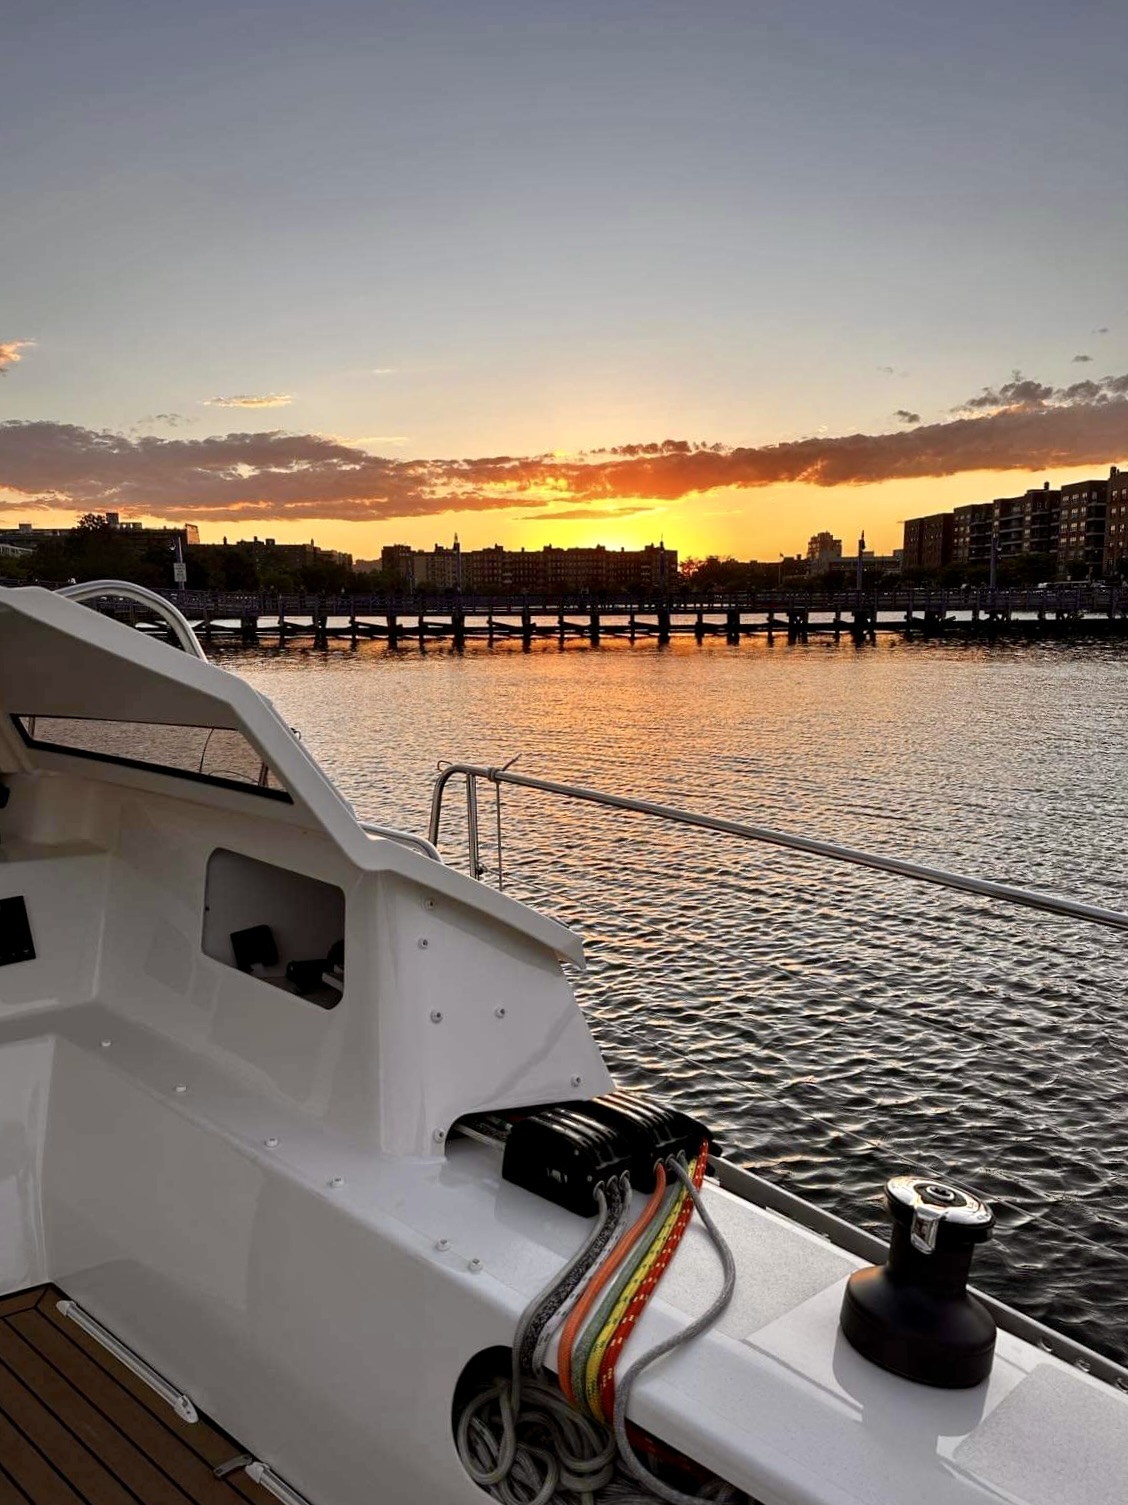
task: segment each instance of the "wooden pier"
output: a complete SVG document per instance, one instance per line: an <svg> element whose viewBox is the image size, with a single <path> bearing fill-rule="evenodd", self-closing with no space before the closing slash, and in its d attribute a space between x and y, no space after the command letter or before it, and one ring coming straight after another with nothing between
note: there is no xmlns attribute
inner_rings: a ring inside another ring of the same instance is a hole
<svg viewBox="0 0 1128 1505"><path fill-rule="evenodd" d="M1039 591L903 591L861 595L855 592L829 596L782 593L767 597L551 602L496 597L411 601L397 598L233 595L167 592L205 642L235 642L275 646L304 641L323 649L333 642L383 642L391 649L446 641L459 649L476 640L495 645L510 642L529 650L537 640L582 641L593 647L609 640L651 640L664 647L675 638L722 639L732 646L754 636L795 645L825 638L861 645L875 642L879 634L896 634L904 638L1036 639L1073 636L1128 637L1128 593L1115 587L1072 585ZM143 608L106 604L127 621L144 622Z"/></svg>

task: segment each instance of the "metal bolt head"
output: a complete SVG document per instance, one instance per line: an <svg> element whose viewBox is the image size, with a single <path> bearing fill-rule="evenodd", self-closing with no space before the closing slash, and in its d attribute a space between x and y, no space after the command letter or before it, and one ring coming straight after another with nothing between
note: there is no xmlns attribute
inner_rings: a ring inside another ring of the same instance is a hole
<svg viewBox="0 0 1128 1505"><path fill-rule="evenodd" d="M275 1136L270 1136L263 1141L266 1148L276 1148L279 1144L279 1139Z"/></svg>
<svg viewBox="0 0 1128 1505"><path fill-rule="evenodd" d="M582 1076L577 1074L571 1077L570 1083L573 1088L578 1088L582 1083Z"/></svg>
<svg viewBox="0 0 1128 1505"><path fill-rule="evenodd" d="M506 1016L506 1011L505 1007L498 1006L494 1011L495 1017L499 1019L504 1019Z"/></svg>
<svg viewBox="0 0 1128 1505"><path fill-rule="evenodd" d="M419 939L418 944L419 949L424 950L429 947L429 940L425 937Z"/></svg>
<svg viewBox="0 0 1128 1505"><path fill-rule="evenodd" d="M188 1088L186 1084L180 1083L175 1085L175 1092L178 1094L183 1094L187 1092Z"/></svg>
<svg viewBox="0 0 1128 1505"><path fill-rule="evenodd" d="M435 900L432 898L427 898L424 902L424 908L431 911L435 910Z"/></svg>
<svg viewBox="0 0 1128 1505"><path fill-rule="evenodd" d="M433 1132L433 1140L437 1143L442 1143L446 1137L446 1131L440 1128L436 1128Z"/></svg>
<svg viewBox="0 0 1128 1505"><path fill-rule="evenodd" d="M443 1014L441 1010L435 1009L430 1012L430 1019L432 1023L437 1024L441 1023L443 1018Z"/></svg>
<svg viewBox="0 0 1128 1505"><path fill-rule="evenodd" d="M435 1244L436 1251L444 1252L450 1248L450 1239L445 1237L444 1237L437 1240Z"/></svg>
<svg viewBox="0 0 1128 1505"><path fill-rule="evenodd" d="M334 1176L329 1182L330 1189L341 1189L345 1184L345 1179L340 1176Z"/></svg>
<svg viewBox="0 0 1128 1505"><path fill-rule="evenodd" d="M103 1049L107 1049L112 1045L112 1041L109 1038L100 1040L100 1047Z"/></svg>
<svg viewBox="0 0 1128 1505"><path fill-rule="evenodd" d="M468 1266L469 1271L474 1274L480 1273L483 1267L483 1262L479 1257L469 1259Z"/></svg>

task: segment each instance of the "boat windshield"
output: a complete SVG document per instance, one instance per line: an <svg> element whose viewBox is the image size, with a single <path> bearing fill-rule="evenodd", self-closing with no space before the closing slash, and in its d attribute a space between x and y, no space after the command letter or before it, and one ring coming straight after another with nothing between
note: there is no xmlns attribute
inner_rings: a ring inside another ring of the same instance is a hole
<svg viewBox="0 0 1128 1505"><path fill-rule="evenodd" d="M227 787L289 802L291 797L279 778L240 731L221 727L21 714L12 717L24 743L30 748L139 768Z"/></svg>

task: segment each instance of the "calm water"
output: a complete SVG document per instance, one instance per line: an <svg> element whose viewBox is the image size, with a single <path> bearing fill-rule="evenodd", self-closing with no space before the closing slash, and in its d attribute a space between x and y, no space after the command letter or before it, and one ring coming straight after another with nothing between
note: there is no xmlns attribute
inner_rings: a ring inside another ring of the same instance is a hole
<svg viewBox="0 0 1128 1505"><path fill-rule="evenodd" d="M995 1201L1001 1230L976 1262L977 1281L1033 1315L1122 1359L1128 1358L1128 939L1122 935L762 847L507 789L504 810L506 887L583 931L590 961L578 993L614 1073L704 1116L748 1164L856 1222L883 1227L876 1196L887 1174L922 1169L967 1183ZM1128 652L1117 646L974 647L913 644L777 646L704 644L472 649L230 652L222 660L270 696L365 817L424 831L436 759L500 762L519 754L522 770L787 828L1128 910L1128 804L1123 757L1128 720ZM442 842L449 861L466 864L456 785ZM481 791L485 857L494 872L492 792Z"/></svg>

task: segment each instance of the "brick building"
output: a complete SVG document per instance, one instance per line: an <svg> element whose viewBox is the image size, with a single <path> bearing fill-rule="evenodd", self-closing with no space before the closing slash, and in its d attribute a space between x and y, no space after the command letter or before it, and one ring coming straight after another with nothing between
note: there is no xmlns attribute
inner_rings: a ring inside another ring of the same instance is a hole
<svg viewBox="0 0 1128 1505"><path fill-rule="evenodd" d="M1106 577L1120 575L1128 571L1128 472L1112 467L1108 483L1108 500L1107 504L1103 571Z"/></svg>

